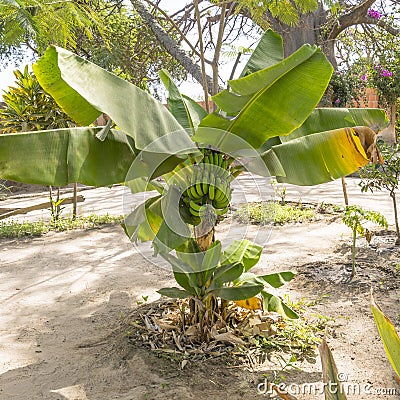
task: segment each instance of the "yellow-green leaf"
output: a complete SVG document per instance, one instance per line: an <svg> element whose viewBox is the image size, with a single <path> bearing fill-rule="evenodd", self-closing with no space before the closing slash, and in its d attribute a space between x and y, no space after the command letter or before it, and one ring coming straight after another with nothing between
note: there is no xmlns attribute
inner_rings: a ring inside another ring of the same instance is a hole
<svg viewBox="0 0 400 400"><path fill-rule="evenodd" d="M400 337L391 321L385 315L380 308L375 302L372 296L371 307L376 324L384 346L387 355L390 363L398 376L400 377Z"/></svg>

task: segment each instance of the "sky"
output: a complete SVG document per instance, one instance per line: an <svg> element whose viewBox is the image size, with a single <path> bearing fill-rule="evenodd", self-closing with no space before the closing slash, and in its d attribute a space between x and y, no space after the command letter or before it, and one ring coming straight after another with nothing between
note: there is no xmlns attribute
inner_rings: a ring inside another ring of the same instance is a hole
<svg viewBox="0 0 400 400"><path fill-rule="evenodd" d="M13 70L16 68L14 65L12 65L0 71L0 92L3 93L3 90L7 88L9 86L13 84L14 80Z"/></svg>

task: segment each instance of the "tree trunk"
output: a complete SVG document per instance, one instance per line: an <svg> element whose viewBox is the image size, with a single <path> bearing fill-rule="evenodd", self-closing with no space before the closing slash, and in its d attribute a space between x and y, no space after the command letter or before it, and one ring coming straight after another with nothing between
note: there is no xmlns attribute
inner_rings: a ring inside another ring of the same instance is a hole
<svg viewBox="0 0 400 400"><path fill-rule="evenodd" d="M300 16L299 24L295 26L289 26L268 15L268 19L271 23L272 29L283 37L284 51L286 57L290 55L304 44L320 45L324 53L336 69L337 66L334 54L334 41L325 42L321 41L322 30L327 20L327 11L323 9L321 3L315 12L304 14Z"/></svg>
<svg viewBox="0 0 400 400"><path fill-rule="evenodd" d="M395 223L397 239L396 241L396 245L400 245L400 232L398 216L397 205L396 197L395 192L392 192L390 195L392 198L394 210Z"/></svg>

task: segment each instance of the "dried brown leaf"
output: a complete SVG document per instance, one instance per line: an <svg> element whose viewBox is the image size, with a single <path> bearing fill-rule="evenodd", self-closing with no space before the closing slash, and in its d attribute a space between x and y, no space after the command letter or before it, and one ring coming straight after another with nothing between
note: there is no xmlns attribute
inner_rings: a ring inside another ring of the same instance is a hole
<svg viewBox="0 0 400 400"><path fill-rule="evenodd" d="M227 333L222 333L214 336L213 338L217 341L225 342L236 345L237 344L244 345L247 343L241 339L230 332L225 332Z"/></svg>
<svg viewBox="0 0 400 400"><path fill-rule="evenodd" d="M384 161L380 153L376 143L376 133L371 129L367 127L363 126L357 126L352 128L356 133L360 140L362 146L367 156L371 162L383 164Z"/></svg>

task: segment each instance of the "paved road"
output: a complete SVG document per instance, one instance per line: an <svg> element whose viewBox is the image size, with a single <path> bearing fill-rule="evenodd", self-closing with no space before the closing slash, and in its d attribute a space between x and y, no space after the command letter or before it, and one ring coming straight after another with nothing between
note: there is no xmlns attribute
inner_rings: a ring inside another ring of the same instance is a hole
<svg viewBox="0 0 400 400"><path fill-rule="evenodd" d="M133 208L144 200L144 194L129 194L126 188L122 186L115 186L111 188L84 189L80 192L86 200L78 205L78 214L85 215L93 213L102 214L121 215ZM340 179L332 182L310 187L302 187L291 185L285 185L287 201L318 202L344 204L342 188ZM357 204L368 209L380 211L386 216L390 224L394 224L393 208L391 199L386 192L368 193L361 193L358 178L346 178L349 200L350 204ZM237 205L242 203L264 199L270 199L274 197L274 191L266 178L243 175L234 182L234 191L232 205ZM47 193L40 193L35 195L10 197L4 201L0 201L0 208L25 207L48 201ZM49 210L40 210L23 215L13 217L14 220L32 220L49 219L50 215ZM66 206L63 215L71 214L71 206Z"/></svg>

